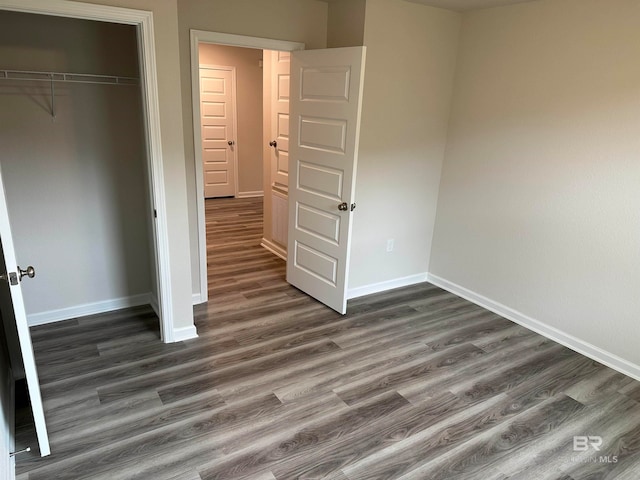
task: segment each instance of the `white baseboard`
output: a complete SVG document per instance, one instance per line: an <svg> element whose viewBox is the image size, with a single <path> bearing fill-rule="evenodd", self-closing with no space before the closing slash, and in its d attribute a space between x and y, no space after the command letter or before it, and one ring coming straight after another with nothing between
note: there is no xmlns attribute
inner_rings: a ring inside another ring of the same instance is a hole
<svg viewBox="0 0 640 480"><path fill-rule="evenodd" d="M115 310L143 305L150 304L150 293L136 295L80 305L57 310L53 310L27 315L28 324L30 327L47 324L59 321L107 312Z"/></svg>
<svg viewBox="0 0 640 480"><path fill-rule="evenodd" d="M371 294L378 293L389 290L408 286L428 281L427 280L427 272L386 281L359 287L348 289L347 294L347 299L352 299Z"/></svg>
<svg viewBox="0 0 640 480"><path fill-rule="evenodd" d="M264 196L264 192L262 191L248 191L246 192L238 192L236 196L236 198L247 198L260 197Z"/></svg>
<svg viewBox="0 0 640 480"><path fill-rule="evenodd" d="M427 280L431 283L514 322L605 365L626 375L640 381L640 366L578 338L530 317L522 313L436 275L428 274Z"/></svg>
<svg viewBox="0 0 640 480"><path fill-rule="evenodd" d="M287 259L287 254L286 250L274 243L270 241L263 238L261 242L261 246L282 259L286 261Z"/></svg>
<svg viewBox="0 0 640 480"><path fill-rule="evenodd" d="M203 300L201 293L193 293L192 296L192 304L195 305L196 305L208 302L207 301L206 299Z"/></svg>
<svg viewBox="0 0 640 480"><path fill-rule="evenodd" d="M191 326L179 328L174 328L173 335L173 341L176 342L188 340L193 339L198 337L197 331L195 326L191 324Z"/></svg>

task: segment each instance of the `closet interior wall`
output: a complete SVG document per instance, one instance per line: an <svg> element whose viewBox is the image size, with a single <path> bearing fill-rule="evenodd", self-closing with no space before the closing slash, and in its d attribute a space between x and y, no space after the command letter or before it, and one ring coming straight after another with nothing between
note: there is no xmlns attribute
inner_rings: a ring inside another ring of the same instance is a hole
<svg viewBox="0 0 640 480"><path fill-rule="evenodd" d="M36 269L36 278L22 283L30 324L138 303L146 303L155 287L151 242L151 221L143 115L140 85L103 85L59 82L55 84L55 119L51 113L51 91L48 82L1 80L0 85L0 157L13 235L19 263L23 268L32 264ZM139 77L136 28L132 26L39 15L0 11L0 69L64 72Z"/></svg>

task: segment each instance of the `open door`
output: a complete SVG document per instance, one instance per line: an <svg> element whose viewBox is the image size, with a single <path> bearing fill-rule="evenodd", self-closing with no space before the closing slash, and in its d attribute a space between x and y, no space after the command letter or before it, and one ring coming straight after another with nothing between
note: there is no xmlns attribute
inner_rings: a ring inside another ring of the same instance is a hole
<svg viewBox="0 0 640 480"><path fill-rule="evenodd" d="M290 125L289 220L287 262L287 281L342 314L346 313L348 272L350 252L352 221L355 207L355 184L364 75L365 46L333 49L298 51L292 53L291 66Z"/></svg>
<svg viewBox="0 0 640 480"><path fill-rule="evenodd" d="M46 456L50 454L50 449L38 377L20 282L23 276L33 277L35 273L31 266L23 271L18 267L12 238L4 186L0 170L0 310L3 320L9 324L15 322L20 350L28 389L41 456Z"/></svg>

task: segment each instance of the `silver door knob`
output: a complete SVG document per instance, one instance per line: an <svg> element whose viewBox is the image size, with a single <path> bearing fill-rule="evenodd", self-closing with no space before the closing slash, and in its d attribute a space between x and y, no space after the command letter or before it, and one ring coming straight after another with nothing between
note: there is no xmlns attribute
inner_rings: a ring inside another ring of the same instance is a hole
<svg viewBox="0 0 640 480"><path fill-rule="evenodd" d="M18 265L19 277L21 281L24 276L28 276L30 278L34 278L35 276L35 270L33 266L28 266L26 270L21 269Z"/></svg>
<svg viewBox="0 0 640 480"><path fill-rule="evenodd" d="M345 202L342 203L338 205L338 209L341 211L347 211L348 209L349 208L347 203Z"/></svg>
<svg viewBox="0 0 640 480"><path fill-rule="evenodd" d="M229 146L233 146L235 142L231 140L230 140L227 142Z"/></svg>
<svg viewBox="0 0 640 480"><path fill-rule="evenodd" d="M277 148L277 141L275 140L269 142L269 146L276 148Z"/></svg>

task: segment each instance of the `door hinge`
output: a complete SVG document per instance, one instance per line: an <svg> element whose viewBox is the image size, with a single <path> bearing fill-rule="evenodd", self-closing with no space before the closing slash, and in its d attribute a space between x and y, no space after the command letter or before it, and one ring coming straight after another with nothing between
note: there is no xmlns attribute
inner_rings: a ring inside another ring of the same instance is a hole
<svg viewBox="0 0 640 480"><path fill-rule="evenodd" d="M356 207L356 203L352 203L350 206L350 211L354 211Z"/></svg>
<svg viewBox="0 0 640 480"><path fill-rule="evenodd" d="M155 208L153 212L154 214L154 218L157 218L157 211Z"/></svg>

